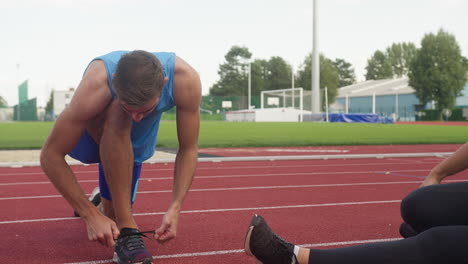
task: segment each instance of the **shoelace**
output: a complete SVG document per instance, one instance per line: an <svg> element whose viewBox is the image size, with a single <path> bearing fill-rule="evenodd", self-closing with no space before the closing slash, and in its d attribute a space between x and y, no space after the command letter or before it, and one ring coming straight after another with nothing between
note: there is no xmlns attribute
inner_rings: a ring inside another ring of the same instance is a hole
<svg viewBox="0 0 468 264"><path fill-rule="evenodd" d="M155 234L155 231L153 230L149 231L143 231L127 234L122 235L121 233L120 237L126 237L130 236L137 235L143 236L149 239L151 238L145 235L146 234Z"/></svg>
<svg viewBox="0 0 468 264"><path fill-rule="evenodd" d="M127 234L123 234L119 235L119 238L126 238L128 237L125 242L126 245L129 250L132 250L144 247L144 246L143 242L140 237L142 236L147 238L150 239L152 239L146 235L144 234L155 234L155 231L140 231L142 232L138 232ZM136 240L131 238L140 238L140 239Z"/></svg>

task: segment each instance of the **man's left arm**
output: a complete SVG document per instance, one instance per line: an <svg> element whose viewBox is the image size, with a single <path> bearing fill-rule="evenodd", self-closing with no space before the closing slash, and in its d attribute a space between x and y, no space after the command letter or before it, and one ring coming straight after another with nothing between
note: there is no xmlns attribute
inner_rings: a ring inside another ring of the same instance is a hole
<svg viewBox="0 0 468 264"><path fill-rule="evenodd" d="M184 199L192 183L192 180L196 170L198 155L198 140L200 121L200 112L199 108L201 99L201 85L199 77L195 70L182 60L177 57L176 64L176 69L174 83L174 89L176 108L177 135L179 144L179 148L176 156L174 174L174 180L171 203L164 217L161 225L156 231L155 238L160 242L168 241L176 236L179 216Z"/></svg>

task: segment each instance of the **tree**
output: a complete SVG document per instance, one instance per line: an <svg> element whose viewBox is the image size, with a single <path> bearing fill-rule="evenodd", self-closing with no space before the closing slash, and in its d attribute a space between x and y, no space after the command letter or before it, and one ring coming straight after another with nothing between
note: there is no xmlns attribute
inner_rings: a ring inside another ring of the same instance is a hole
<svg viewBox="0 0 468 264"><path fill-rule="evenodd" d="M365 78L366 76L366 80L375 80L392 78L393 77L393 73L391 64L387 57L382 51L378 50L377 50L369 60L368 58L368 63L366 67L367 72Z"/></svg>
<svg viewBox="0 0 468 264"><path fill-rule="evenodd" d="M322 55L320 57L320 83L323 84L322 88L327 88L327 98L329 104L333 103L337 95L340 81L338 69L337 69L332 60L329 59ZM325 93L322 93L321 98L322 109L325 104Z"/></svg>
<svg viewBox="0 0 468 264"><path fill-rule="evenodd" d="M8 105L7 101L1 96L0 97L0 108L7 107Z"/></svg>
<svg viewBox="0 0 468 264"><path fill-rule="evenodd" d="M261 103L260 99L260 95L262 90L268 90L268 80L269 76L268 67L268 61L263 59L255 59L251 64L251 94L252 98L251 105L259 108Z"/></svg>
<svg viewBox="0 0 468 264"><path fill-rule="evenodd" d="M54 90L52 90L50 94L50 96L48 102L47 102L45 110L46 114L53 114L54 97Z"/></svg>
<svg viewBox="0 0 468 264"><path fill-rule="evenodd" d="M401 77L407 75L412 60L413 60L416 53L416 48L414 44L409 42L407 43L394 43L386 49L387 54L386 54L389 61L391 65L394 76Z"/></svg>
<svg viewBox="0 0 468 264"><path fill-rule="evenodd" d="M210 89L210 95L220 96L233 95L246 95L247 93L248 63L252 55L249 50L245 47L233 46L230 50L225 56L226 62L220 65L220 69L218 71L220 78Z"/></svg>
<svg viewBox="0 0 468 264"><path fill-rule="evenodd" d="M461 55L460 48L454 36L441 29L437 34L430 33L425 35L421 42L421 46L411 64L409 76L409 83L416 91L416 95L421 103L425 104L433 100L436 102L436 107L439 111L445 108L452 109L455 103L456 97L460 96L467 79L464 59Z"/></svg>
<svg viewBox="0 0 468 264"><path fill-rule="evenodd" d="M468 58L464 57L462 58L465 69L465 70L467 73L468 75Z"/></svg>
<svg viewBox="0 0 468 264"><path fill-rule="evenodd" d="M338 72L339 80L339 87L342 87L347 86L352 84L356 82L354 68L352 68L352 64L342 59L337 58L333 63Z"/></svg>
<svg viewBox="0 0 468 264"><path fill-rule="evenodd" d="M245 97L247 94L249 67L249 62L251 60L252 55L246 47L233 46L225 56L226 62L220 65L218 72L221 79L210 88L210 95L215 96L241 96ZM281 57L272 57L268 60L260 59L253 60L250 64L251 78L251 86L252 104L259 106L260 102L259 96L262 90L272 90L290 88L292 67Z"/></svg>
<svg viewBox="0 0 468 264"><path fill-rule="evenodd" d="M292 71L292 67L286 63L284 59L280 57L271 57L267 64L267 74L266 78L267 82L266 90L273 90L290 88L291 86Z"/></svg>
<svg viewBox="0 0 468 264"><path fill-rule="evenodd" d="M327 87L328 99L329 104L333 103L338 92L339 83L340 81L338 71L332 61L321 54L320 57L320 83L319 85L321 89ZM305 90L311 90L311 60L312 54L309 54L305 59L303 64L299 70L297 76L297 86L301 87ZM322 93L321 100L322 108L325 103L324 97L324 93Z"/></svg>

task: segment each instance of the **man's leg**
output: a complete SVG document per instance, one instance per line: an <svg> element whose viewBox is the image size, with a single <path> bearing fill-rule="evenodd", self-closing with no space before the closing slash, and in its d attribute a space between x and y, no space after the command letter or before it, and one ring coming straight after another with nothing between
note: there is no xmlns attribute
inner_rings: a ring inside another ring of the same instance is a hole
<svg viewBox="0 0 468 264"><path fill-rule="evenodd" d="M102 201L101 207L104 213L115 220L119 228L127 227L138 228L131 212L131 195L130 193L132 180L133 158L133 151L130 137L132 122L131 118L123 111L115 99L106 109L106 110L88 122L87 127L87 132L99 148L99 155L108 189L113 198L111 202L106 196Z"/></svg>
<svg viewBox="0 0 468 264"><path fill-rule="evenodd" d="M111 201L107 199L103 199L103 203L104 211L115 217L115 221L121 232L114 248L114 254L113 261L117 263L142 263L147 264L152 263L152 256L145 248L143 239L132 213L132 188L134 161L131 137L132 120L121 108L118 102L115 99L109 106L104 119L102 133L99 141L101 162L104 173L105 181L110 192ZM109 211L111 207L114 211Z"/></svg>
<svg viewBox="0 0 468 264"><path fill-rule="evenodd" d="M102 132L100 140L100 154L102 166L104 170L105 178L112 197L112 206L116 222L119 229L125 228L137 228L137 224L133 217L131 207L131 192L133 169L133 152L130 135L132 124L132 120L121 108L115 99L109 106L104 119Z"/></svg>
<svg viewBox="0 0 468 264"><path fill-rule="evenodd" d="M104 214L115 221L120 231L120 235L114 248L114 254L113 261L117 263L152 263L152 256L145 248L141 233L137 230L137 225L133 217L132 212L131 205L135 196L138 181L141 168L141 164L134 164L133 155L133 150L130 138L132 123L131 119L125 114L116 101L114 101L107 107L106 111L92 119L87 125L87 133L98 148L100 166L100 188L102 192L102 198L99 207ZM105 189L101 184L105 182Z"/></svg>
<svg viewBox="0 0 468 264"><path fill-rule="evenodd" d="M107 216L115 221L115 215L112 203L112 197L105 178L104 170L102 164L99 164L99 186L101 199L101 203L98 208ZM133 206L135 200L141 171L142 164L135 162L133 168L132 187L131 197L131 202Z"/></svg>

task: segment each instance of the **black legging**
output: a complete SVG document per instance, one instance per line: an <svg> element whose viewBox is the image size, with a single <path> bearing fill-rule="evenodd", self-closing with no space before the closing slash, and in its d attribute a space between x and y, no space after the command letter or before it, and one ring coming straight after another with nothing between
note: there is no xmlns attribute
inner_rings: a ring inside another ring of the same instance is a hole
<svg viewBox="0 0 468 264"><path fill-rule="evenodd" d="M348 247L321 250L315 249L310 250L309 264L338 263L357 263L361 264L372 263L421 263L428 264L435 263L446 264L468 263L468 182L463 182L428 186L417 189L404 198L401 204L401 214L405 222L401 225L414 232L414 236L392 242L372 243Z"/></svg>

